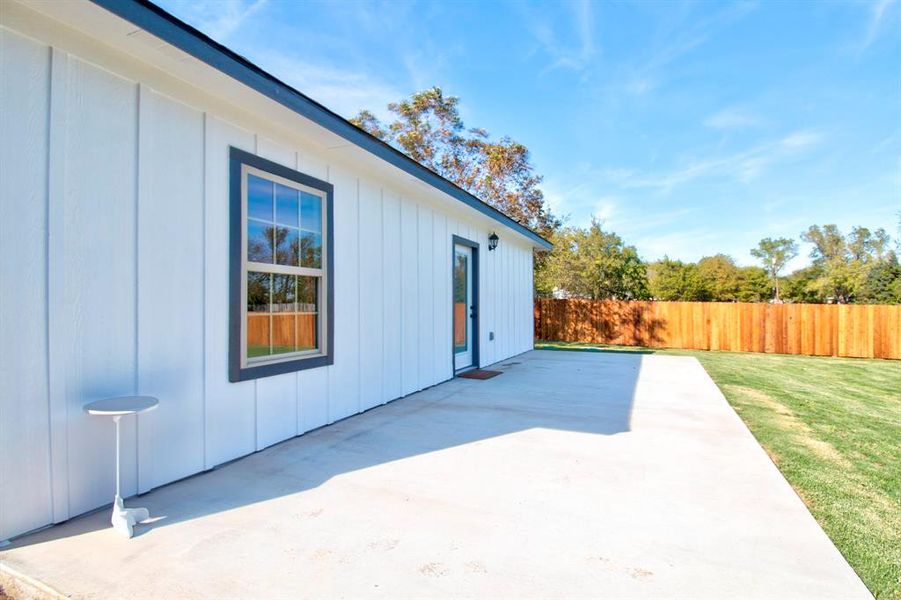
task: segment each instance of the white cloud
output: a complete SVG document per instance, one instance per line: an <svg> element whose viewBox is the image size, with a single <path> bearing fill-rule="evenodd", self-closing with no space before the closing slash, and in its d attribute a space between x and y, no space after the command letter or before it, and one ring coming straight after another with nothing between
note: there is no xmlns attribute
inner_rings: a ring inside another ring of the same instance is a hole
<svg viewBox="0 0 901 600"><path fill-rule="evenodd" d="M860 51L864 50L872 44L878 37L882 28L882 24L885 19L889 9L897 0L878 0L874 2L866 4L871 7L870 18L866 34L861 46Z"/></svg>
<svg viewBox="0 0 901 600"><path fill-rule="evenodd" d="M690 230L674 231L636 237L632 239L626 238L626 243L636 246L643 259L650 260L656 260L667 256L675 259L695 261L706 255L722 251L727 247L726 237L723 233L699 228Z"/></svg>
<svg viewBox="0 0 901 600"><path fill-rule="evenodd" d="M791 149L801 149L818 144L823 136L815 130L801 130L790 134L786 136L780 141L780 145L784 148Z"/></svg>
<svg viewBox="0 0 901 600"><path fill-rule="evenodd" d="M618 198L614 196L605 196L600 198L596 204L592 217L603 223L607 229L613 227L611 220L617 213Z"/></svg>
<svg viewBox="0 0 901 600"><path fill-rule="evenodd" d="M720 29L744 17L756 8L756 2L742 1L730 4L706 18L693 18L688 21L680 21L659 36L661 40L651 48L649 57L627 72L625 85L621 86L632 95L643 96L661 86L669 65L703 45Z"/></svg>
<svg viewBox="0 0 901 600"><path fill-rule="evenodd" d="M718 111L704 120L704 125L710 128L720 130L734 130L750 128L758 125L762 122L757 116L743 109L736 107L731 107Z"/></svg>
<svg viewBox="0 0 901 600"><path fill-rule="evenodd" d="M549 56L552 62L545 70L550 71L560 68L581 71L587 68L597 53L594 39L592 7L590 0L581 0L570 5L573 9L570 23L565 32L560 33L552 26L550 14L536 12L523 5L516 4L522 15L530 32L539 44L543 52ZM575 40L576 43L561 42L561 40Z"/></svg>
<svg viewBox="0 0 901 600"><path fill-rule="evenodd" d="M221 42L228 38L233 32L237 30L246 19L256 13L266 5L269 0L197 0L197 1L183 3L184 14L187 20L191 21L196 27L214 39Z"/></svg>
<svg viewBox="0 0 901 600"><path fill-rule="evenodd" d="M807 149L817 145L823 137L817 130L799 130L781 138L760 144L741 152L723 156L715 156L694 160L679 168L667 172L652 174L639 173L631 170L607 170L600 173L601 179L624 188L653 188L666 191L702 178L717 177L730 178L746 184L757 178L775 163L792 158Z"/></svg>
<svg viewBox="0 0 901 600"><path fill-rule="evenodd" d="M254 57L260 66L298 90L343 116L348 117L354 116L359 110L365 108L370 110L382 119L387 117L386 104L396 101L405 95L393 85L366 72L340 68L319 63L312 63L274 52L265 52Z"/></svg>

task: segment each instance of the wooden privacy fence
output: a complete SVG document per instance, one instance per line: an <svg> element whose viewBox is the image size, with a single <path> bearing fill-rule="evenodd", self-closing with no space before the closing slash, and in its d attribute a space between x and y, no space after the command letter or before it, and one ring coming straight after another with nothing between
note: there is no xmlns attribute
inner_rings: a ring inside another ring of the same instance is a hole
<svg viewBox="0 0 901 600"><path fill-rule="evenodd" d="M613 301L538 299L535 303L535 339L633 346L851 357L901 359L901 305L842 305L679 302Z"/></svg>

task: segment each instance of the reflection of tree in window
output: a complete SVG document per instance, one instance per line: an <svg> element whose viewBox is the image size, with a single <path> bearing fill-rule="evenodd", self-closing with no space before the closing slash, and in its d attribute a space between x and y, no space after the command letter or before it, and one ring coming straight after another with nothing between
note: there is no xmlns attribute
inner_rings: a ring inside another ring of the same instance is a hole
<svg viewBox="0 0 901 600"><path fill-rule="evenodd" d="M310 277L298 277L298 311L307 313L317 312L318 308L318 278Z"/></svg>
<svg viewBox="0 0 901 600"><path fill-rule="evenodd" d="M296 229L283 227L279 227L275 228L276 263L281 265L294 266L298 266L298 233Z"/></svg>
<svg viewBox="0 0 901 600"><path fill-rule="evenodd" d="M454 276L454 302L466 303L466 288L467 284L466 269L467 258L463 255L457 255Z"/></svg>
<svg viewBox="0 0 901 600"><path fill-rule="evenodd" d="M248 312L269 312L270 298L270 275L266 273L252 272L248 272L247 295L247 308Z"/></svg>
<svg viewBox="0 0 901 600"><path fill-rule="evenodd" d="M248 261L271 264L273 255L273 239L274 229L271 225L267 225L254 221L248 221Z"/></svg>
<svg viewBox="0 0 901 600"><path fill-rule="evenodd" d="M301 266L315 268L321 268L321 243L319 234L313 234L305 231L301 233L300 248Z"/></svg>
<svg viewBox="0 0 901 600"><path fill-rule="evenodd" d="M277 274L273 276L273 287L272 312L293 312L295 309L295 295L296 277L292 275L281 275Z"/></svg>

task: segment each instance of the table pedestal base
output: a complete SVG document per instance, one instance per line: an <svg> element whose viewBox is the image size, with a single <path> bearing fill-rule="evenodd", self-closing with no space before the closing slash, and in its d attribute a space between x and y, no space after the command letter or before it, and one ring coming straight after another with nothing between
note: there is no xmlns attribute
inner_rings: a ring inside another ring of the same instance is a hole
<svg viewBox="0 0 901 600"><path fill-rule="evenodd" d="M111 523L114 529L129 538L133 537L133 526L137 523L145 520L149 518L149 513L148 509L139 507L133 508L125 508L122 498L116 494L111 517Z"/></svg>

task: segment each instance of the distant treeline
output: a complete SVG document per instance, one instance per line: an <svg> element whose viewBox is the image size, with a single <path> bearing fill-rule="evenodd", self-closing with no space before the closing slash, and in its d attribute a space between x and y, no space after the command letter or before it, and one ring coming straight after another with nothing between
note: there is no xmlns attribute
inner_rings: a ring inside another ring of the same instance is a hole
<svg viewBox="0 0 901 600"><path fill-rule="evenodd" d="M536 263L536 286L539 297L565 297L594 299L688 301L834 303L901 304L901 267L897 256L901 253L901 237L894 243L884 229L853 228L849 234L843 234L836 225L810 226L799 238L812 245L811 265L788 274L783 274L786 264L798 254L797 241L785 238L764 238L751 252L760 262L760 266L738 267L732 258L723 254L708 255L697 262L685 262L668 258L652 262L642 262L635 247L625 244L617 234L603 230L601 222L593 221L588 228L562 227L554 234L555 249Z"/></svg>

